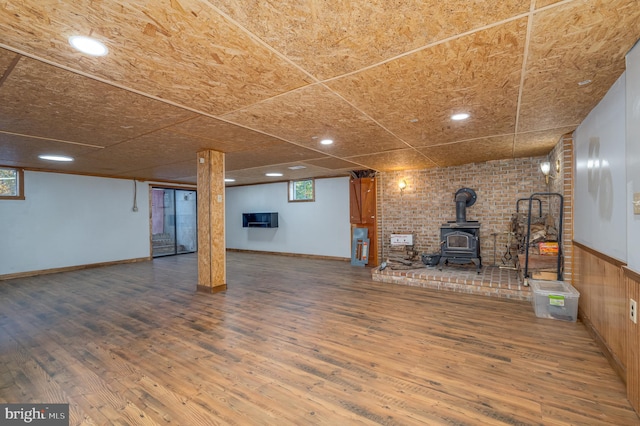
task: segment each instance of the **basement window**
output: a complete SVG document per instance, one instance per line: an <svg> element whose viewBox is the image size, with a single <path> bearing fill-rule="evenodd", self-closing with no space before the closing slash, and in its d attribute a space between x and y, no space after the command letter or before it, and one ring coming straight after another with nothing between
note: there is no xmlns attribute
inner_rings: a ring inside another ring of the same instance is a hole
<svg viewBox="0 0 640 426"><path fill-rule="evenodd" d="M0 200L24 200L23 170L18 168L0 167Z"/></svg>
<svg viewBox="0 0 640 426"><path fill-rule="evenodd" d="M313 179L305 179L301 180L295 180L289 181L289 202L300 202L315 201L315 185Z"/></svg>

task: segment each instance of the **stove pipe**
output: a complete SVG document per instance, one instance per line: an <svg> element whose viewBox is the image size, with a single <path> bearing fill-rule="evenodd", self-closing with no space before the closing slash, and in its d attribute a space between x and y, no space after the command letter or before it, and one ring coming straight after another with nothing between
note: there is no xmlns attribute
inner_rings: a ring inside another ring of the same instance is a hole
<svg viewBox="0 0 640 426"><path fill-rule="evenodd" d="M460 224L463 223L467 223L466 214L466 208L471 206L475 203L476 199L476 194L474 190L469 188L462 188L457 191L455 195L456 209L456 223Z"/></svg>
<svg viewBox="0 0 640 426"><path fill-rule="evenodd" d="M462 192L457 194L455 199L456 203L456 223L466 223L466 206L469 194L465 192Z"/></svg>

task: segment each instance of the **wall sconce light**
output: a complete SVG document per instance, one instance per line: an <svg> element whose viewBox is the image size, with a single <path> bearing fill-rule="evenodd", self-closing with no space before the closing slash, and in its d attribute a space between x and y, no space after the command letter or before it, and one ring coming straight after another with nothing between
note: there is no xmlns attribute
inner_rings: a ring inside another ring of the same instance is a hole
<svg viewBox="0 0 640 426"><path fill-rule="evenodd" d="M404 190L407 186L407 184L405 180L403 179L399 181L398 186L400 188L400 192L402 196Z"/></svg>
<svg viewBox="0 0 640 426"><path fill-rule="evenodd" d="M560 159L557 159L555 165L556 174L557 176L560 172L561 167L561 163Z"/></svg>
<svg viewBox="0 0 640 426"><path fill-rule="evenodd" d="M551 168L551 166L550 162L546 161L541 163L540 162L540 167L541 171L545 177L545 183L548 184L549 184L549 180L550 176L549 176Z"/></svg>

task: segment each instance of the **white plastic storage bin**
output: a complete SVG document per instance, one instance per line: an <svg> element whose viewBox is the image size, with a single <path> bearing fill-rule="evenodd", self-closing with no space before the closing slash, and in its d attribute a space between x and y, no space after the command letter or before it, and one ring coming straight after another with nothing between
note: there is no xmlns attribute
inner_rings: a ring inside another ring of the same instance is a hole
<svg viewBox="0 0 640 426"><path fill-rule="evenodd" d="M569 284L562 281L529 280L529 284L533 293L532 301L536 316L540 318L549 318L567 321L576 321L580 293Z"/></svg>

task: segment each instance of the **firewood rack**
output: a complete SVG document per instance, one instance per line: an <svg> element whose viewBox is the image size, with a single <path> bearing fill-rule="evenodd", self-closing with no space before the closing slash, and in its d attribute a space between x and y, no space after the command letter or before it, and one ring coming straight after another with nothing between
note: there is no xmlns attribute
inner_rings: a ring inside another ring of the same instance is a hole
<svg viewBox="0 0 640 426"><path fill-rule="evenodd" d="M542 218L542 201L541 197L548 197L549 201L547 208L551 211L551 198L556 196L559 200L559 209L557 231L557 239L558 249L556 271L556 278L559 282L563 280L563 256L562 241L564 202L563 196L558 193L542 192L534 193L529 197L517 200L516 207L516 213L519 213L520 207L520 203L524 201L528 202L527 223L527 228L524 237L523 246L525 259L522 278L526 279L531 278L529 265L530 257L530 244L531 234L532 214L534 207L534 201L538 203L538 216Z"/></svg>

